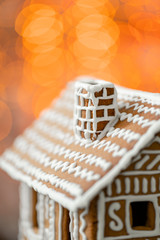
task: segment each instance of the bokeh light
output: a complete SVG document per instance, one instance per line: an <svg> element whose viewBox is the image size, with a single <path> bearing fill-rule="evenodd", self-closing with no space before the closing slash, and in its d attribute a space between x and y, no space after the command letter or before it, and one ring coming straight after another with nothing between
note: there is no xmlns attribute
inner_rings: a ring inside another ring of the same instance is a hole
<svg viewBox="0 0 160 240"><path fill-rule="evenodd" d="M159 15L160 7L159 0L141 0L137 1L133 0L95 0L91 1L87 0L54 0L29 0L23 1L19 0L15 0L14 4L6 0L0 4L1 21L0 28L0 33L2 37L0 49L0 67L1 73L0 92L1 100L5 105L6 103L12 114L12 108L16 108L26 116L26 119L32 119L38 116L41 110L49 105L53 98L57 97L61 90L67 82L78 75L87 74L102 78L106 80L110 80L118 84L128 87L156 92L160 92L160 65L159 61L160 49L160 19ZM10 17L6 19L6 13Z"/></svg>
<svg viewBox="0 0 160 240"><path fill-rule="evenodd" d="M0 4L0 100L0 153L12 143L14 138L22 132L39 114L42 110L50 104L53 99L57 97L68 81L79 75L90 75L104 79L126 87L153 92L160 92L160 63L159 59L160 53L160 0L55 0L2 0ZM4 229L0 225L0 232ZM12 233L10 238L13 240Z"/></svg>

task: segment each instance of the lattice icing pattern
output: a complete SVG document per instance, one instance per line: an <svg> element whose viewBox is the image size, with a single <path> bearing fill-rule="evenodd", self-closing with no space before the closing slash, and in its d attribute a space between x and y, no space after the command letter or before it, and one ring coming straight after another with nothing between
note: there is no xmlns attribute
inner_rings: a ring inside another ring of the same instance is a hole
<svg viewBox="0 0 160 240"><path fill-rule="evenodd" d="M118 119L119 113L117 103L117 91L112 83L101 80L90 78L84 79L83 77L77 79L75 86L75 101L74 126L76 136L83 139L90 140L94 140L103 138L106 134L110 128L114 126Z"/></svg>

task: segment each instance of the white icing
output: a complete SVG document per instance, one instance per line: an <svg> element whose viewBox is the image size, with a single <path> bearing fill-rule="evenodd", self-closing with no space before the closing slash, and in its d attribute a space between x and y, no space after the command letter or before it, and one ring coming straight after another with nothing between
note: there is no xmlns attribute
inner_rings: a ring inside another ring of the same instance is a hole
<svg viewBox="0 0 160 240"><path fill-rule="evenodd" d="M37 178L37 180L42 181L49 182L50 184L60 188L63 190L64 190L74 196L77 196L81 194L83 190L82 189L79 184L76 184L60 178L54 175L55 174L49 175L51 174L46 173L40 169L35 167L23 158L23 159L21 158L15 153L9 150L7 152L6 150L5 156L8 160L9 161L14 164L17 168L18 169L22 170L26 173L32 176Z"/></svg>
<svg viewBox="0 0 160 240"><path fill-rule="evenodd" d="M152 193L156 192L156 179L153 177L151 177L151 192L154 192Z"/></svg>
<svg viewBox="0 0 160 240"><path fill-rule="evenodd" d="M154 121L147 119L142 119L139 115L135 117L130 115L126 116L125 114L125 118L133 123L139 123L141 127L148 126L148 128L144 129L144 133L133 147L132 149L124 151L123 154L121 153L121 157L117 164L109 171L107 173L104 177L97 181L87 192L82 195L83 190L81 188L81 193L77 194L76 200L71 200L62 194L54 191L41 182L41 177L42 173L41 172L38 179L34 180L28 175L28 170L25 172L19 172L22 168L19 161L18 169L15 170L14 161L10 160L7 162L5 157L2 157L0 163L1 167L13 177L16 179L24 181L30 186L34 186L39 192L50 195L54 200L58 200L61 204L69 209L75 210L79 207L83 208L87 205L92 198L102 189L112 182L115 178L124 168L130 164L132 159L139 154L139 152L151 142L156 134L159 132L160 126L160 120ZM145 97L138 96L142 94L137 92L136 96L134 96L136 91L132 91L132 94L128 93L128 90L121 90L121 88L118 88L119 98L126 99L126 101L133 101L143 103L148 103L153 106L155 105L159 106L160 104L159 97L147 97L147 93ZM56 122L58 126L58 119L56 115L50 113L49 115L50 121L47 115L46 120L52 124ZM61 115L61 119L64 123L66 128L71 130L72 128L70 124L70 120L63 121L65 119ZM100 147L101 141L97 142L95 140L97 149ZM117 155L122 150L121 148L117 149ZM43 114L41 118L43 120L47 114ZM81 147L87 147L87 144L82 144ZM149 171L144 174L149 174L153 171ZM113 143L109 143L108 145L114 145L114 140ZM44 178L48 181L48 176ZM134 174L141 174L141 170L140 172ZM76 191L76 187L75 185L75 193ZM23 162L21 158L19 159ZM52 122L52 118L54 121ZM96 151L96 147L94 150ZM132 174L128 173L126 174ZM69 190L69 184L68 187ZM73 195L73 189L72 192Z"/></svg>
<svg viewBox="0 0 160 240"><path fill-rule="evenodd" d="M148 191L148 180L145 178L143 178L142 183L142 191L143 193L147 193Z"/></svg>
<svg viewBox="0 0 160 240"><path fill-rule="evenodd" d="M37 209L37 213L38 227L38 232L35 232L33 228L32 213L32 208L33 210L32 203L32 193L33 193L32 189L23 183L21 184L20 193L20 228L21 226L19 237L20 240L24 238L24 236L28 238L28 239L39 240L43 240L44 226L44 202L44 196L40 194L38 194Z"/></svg>
<svg viewBox="0 0 160 240"><path fill-rule="evenodd" d="M135 175L133 176L139 175L137 176L142 175L146 175L159 174L160 172L159 170L157 170L151 171L153 170L148 171L144 170L145 171L129 171L123 172L120 174L124 176L128 176Z"/></svg>
<svg viewBox="0 0 160 240"><path fill-rule="evenodd" d="M61 240L62 240L62 219L63 209L61 205L59 203L59 216L58 229L58 239Z"/></svg>
<svg viewBox="0 0 160 240"><path fill-rule="evenodd" d="M107 187L107 192L108 196L111 196L112 194L112 184L109 184Z"/></svg>
<svg viewBox="0 0 160 240"><path fill-rule="evenodd" d="M106 135L108 137L112 136L111 137L113 138L114 137L122 138L128 142L128 143L134 140L138 140L139 139L141 135L138 133L136 133L132 131L129 129L121 128L123 129L117 128L112 127L111 129L110 127L110 129Z"/></svg>
<svg viewBox="0 0 160 240"><path fill-rule="evenodd" d="M150 170L155 167L156 164L160 162L160 155L157 155L147 167L148 170Z"/></svg>
<svg viewBox="0 0 160 240"><path fill-rule="evenodd" d="M68 172L68 174L74 174L74 177L79 177L83 179L86 179L86 181L91 181L96 180L100 178L100 175L88 170L87 168L82 168L81 166L77 166L77 163L71 163L67 161L60 161L56 159L53 160L47 155L39 149L33 144L31 144L25 139L21 137L21 138L17 140L15 145L19 151L20 150L23 154L26 154L32 159L47 167L49 166L56 171L60 170L61 168L61 172ZM64 158L67 158L70 153L70 150L66 150L62 147L59 146L61 145L56 145L56 147L53 143L52 146L55 156L56 154L60 156L64 155ZM40 137L33 141L40 145L43 149L44 147L45 151L48 145L43 142L42 138ZM88 156L85 156L82 158L87 157L88 159ZM71 157L72 159L72 154Z"/></svg>
<svg viewBox="0 0 160 240"><path fill-rule="evenodd" d="M85 233L85 229L87 226L87 224L85 220L85 216L87 215L89 210L88 207L85 209L84 210L80 215L81 227L80 225L79 232L82 238L82 240L87 240L86 234Z"/></svg>
<svg viewBox="0 0 160 240"><path fill-rule="evenodd" d="M97 236L100 237L96 239L100 240L109 240L114 239L112 240L127 239L139 238L141 237L143 238L151 236L151 237L160 235L159 234L159 222L160 224L159 217L159 208L157 202L157 198L160 194L152 195L154 194L145 196L143 195L139 196L127 195L123 196L111 197L102 198L100 203L99 201L99 209L102 209L101 214L98 215L98 231ZM130 206L131 202L136 202L139 201L149 201L153 203L155 210L155 229L149 231L147 230L136 230L131 227L130 222ZM124 200L126 201L125 207L126 208L122 210L125 212L125 227L127 231L127 235L117 235L114 237L109 236L104 237L105 219L105 215L103 214L105 211L105 204L106 202L111 203L111 204L108 212L109 216L114 220L109 223L109 227L110 227L112 231L120 231L123 229L124 223L116 214L115 211L118 211L121 207L120 202L117 201Z"/></svg>
<svg viewBox="0 0 160 240"><path fill-rule="evenodd" d="M150 158L147 154L146 156L144 156L141 160L137 160L139 161L135 164L135 169L137 169L137 170L142 168L143 166Z"/></svg>
<svg viewBox="0 0 160 240"><path fill-rule="evenodd" d="M149 93L151 92L146 92L130 89L125 88L118 86L117 85L118 95L118 99L122 99L132 102L141 102L143 104L147 103L148 104L153 105L151 106L156 106L160 105L160 96L159 94Z"/></svg>
<svg viewBox="0 0 160 240"><path fill-rule="evenodd" d="M75 85L75 99L74 120L74 127L75 133L78 138L82 139L81 134L82 131L84 133L84 137L87 141L91 141L91 135L92 133L95 139L100 139L104 137L109 128L115 124L118 119L119 114L117 102L117 95L116 90L113 84L102 80L92 79L94 78L79 78ZM109 122L102 131L98 131L97 126L98 122L102 122L100 121L109 121ZM99 99L101 99L105 100L109 99L113 100L113 104L107 105L99 106ZM105 114L101 117L97 117L96 114L97 110L102 110L103 109ZM108 113L108 109L114 109L115 111L115 115L113 116L109 116ZM110 88L114 89L114 94L113 94L109 96L107 94L107 89ZM97 97L96 98L95 93L100 91L103 90L103 96L101 97ZM86 112L86 117L84 118L81 117L81 114L84 109ZM88 106L85 106L85 102L86 98L88 101ZM91 110L93 114L93 118L90 117L90 114ZM81 126L77 125L79 120L81 122ZM86 122L87 122L87 126L85 129L84 124ZM87 93L82 93L83 88L86 92ZM92 122L93 129L91 129L91 124ZM97 137L96 133L99 133L98 137ZM79 100L80 98L80 102L79 104Z"/></svg>
<svg viewBox="0 0 160 240"><path fill-rule="evenodd" d="M150 236L151 237L159 235L159 208L157 202L157 197L154 195L150 195L144 196L146 195L142 195L138 196L134 196L136 197L130 196L129 195L127 199L126 197L126 204L125 211L126 215L125 220L126 229L129 235L129 238L133 238L148 237ZM148 201L152 202L155 210L155 228L152 230L148 230L150 231L144 230L146 229L140 231L140 230L133 229L130 224L130 206L131 202L136 202L139 201Z"/></svg>
<svg viewBox="0 0 160 240"><path fill-rule="evenodd" d="M36 207L37 213L38 228L39 227L38 229L40 234L42 235L44 230L44 196L43 194L39 194L38 192L38 202Z"/></svg>
<svg viewBox="0 0 160 240"><path fill-rule="evenodd" d="M125 179L125 193L128 194L130 193L130 186L131 188L130 183L130 179L131 178L127 177Z"/></svg>
<svg viewBox="0 0 160 240"><path fill-rule="evenodd" d="M67 129L72 130L73 130L73 119L68 118L68 117L63 114L59 113L56 111L52 109L48 109L44 111L43 110L43 114L42 112L40 119L42 120L46 120L49 121L53 124L54 123L61 125L59 126L67 127Z"/></svg>
<svg viewBox="0 0 160 240"><path fill-rule="evenodd" d="M102 240L104 236L105 219L105 207L104 203L105 201L105 197L104 192L101 192L98 197L99 197L98 200L98 207L97 211L99 212L97 212L98 218L98 225L97 236L97 240Z"/></svg>
<svg viewBox="0 0 160 240"><path fill-rule="evenodd" d="M47 196L46 195L44 200L45 208L45 219L49 219L49 197Z"/></svg>
<svg viewBox="0 0 160 240"><path fill-rule="evenodd" d="M120 194L122 189L121 188L121 183L120 179L117 178L115 181L116 187L116 193L119 194Z"/></svg>
<svg viewBox="0 0 160 240"><path fill-rule="evenodd" d="M133 111L137 111L139 113L144 112L142 113L148 114L146 113L156 114L154 115L159 116L160 114L160 110L159 108L151 107L147 107L138 103L131 104L128 102L123 102L121 106L119 107L121 108L125 107L125 109L128 109L133 108Z"/></svg>
<svg viewBox="0 0 160 240"><path fill-rule="evenodd" d="M136 176L134 179L134 193L137 193L135 194L139 193L139 189L140 191L139 186L139 180Z"/></svg>
<svg viewBox="0 0 160 240"><path fill-rule="evenodd" d="M78 222L78 213L76 210L74 213L73 211L74 225L73 234L73 238L74 240L78 240L79 231Z"/></svg>
<svg viewBox="0 0 160 240"><path fill-rule="evenodd" d="M55 239L55 202L53 200L49 200L49 207L50 205L49 210L49 230L48 239L51 240Z"/></svg>
<svg viewBox="0 0 160 240"><path fill-rule="evenodd" d="M114 203L112 203L109 207L108 213L111 219L112 219L114 220L110 222L109 225L110 229L114 231L121 231L123 228L123 223L121 219L116 215L115 211L117 211L121 209L121 207L120 203L116 202Z"/></svg>
<svg viewBox="0 0 160 240"><path fill-rule="evenodd" d="M92 154L87 155L80 152L73 151L60 145L54 143L48 140L47 140L33 130L29 130L27 131L26 132L26 136L27 136L29 140L31 140L43 149L49 153L60 156L64 156L64 158L74 159L74 161L78 161L80 162L84 161L86 164L98 166L102 168L102 170L106 170L111 167L111 163L106 161L106 160L96 156ZM23 151L27 151L23 145L23 141L25 146L26 144L26 140L22 137L20 137L16 140L15 145L15 146ZM108 149L111 151L116 151L115 147L109 146L108 145ZM44 159L43 163L47 164L47 159ZM22 149L24 148L25 150Z"/></svg>
<svg viewBox="0 0 160 240"><path fill-rule="evenodd" d="M70 236L71 240L75 240L73 238L73 212L69 211L69 215L70 219L69 228Z"/></svg>
<svg viewBox="0 0 160 240"><path fill-rule="evenodd" d="M144 150L143 149L142 154L150 154L153 155L151 154L156 155L160 155L160 150Z"/></svg>
<svg viewBox="0 0 160 240"><path fill-rule="evenodd" d="M110 141L108 141L104 140L100 141L97 140L93 142L85 145L85 147L89 147L92 146L94 148L98 147L97 148L99 149L104 148L104 151L109 151L107 152L111 153L113 152L112 156L114 157L121 156L122 156L128 151L124 148L122 148L118 145L114 143L113 143ZM82 142L81 146L83 144Z"/></svg>
<svg viewBox="0 0 160 240"><path fill-rule="evenodd" d="M150 121L149 119L145 119L144 117L137 114L138 115L133 115L132 113L126 114L128 113L124 112L120 114L120 121L128 120L127 121L127 122L131 122L136 123L142 127L143 128L151 126L152 126L158 121L154 120Z"/></svg>

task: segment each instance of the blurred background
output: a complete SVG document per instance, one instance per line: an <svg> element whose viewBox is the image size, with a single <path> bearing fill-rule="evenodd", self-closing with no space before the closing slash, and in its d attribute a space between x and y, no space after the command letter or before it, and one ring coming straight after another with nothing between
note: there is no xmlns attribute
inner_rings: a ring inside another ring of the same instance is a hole
<svg viewBox="0 0 160 240"><path fill-rule="evenodd" d="M111 81L120 85L136 89L144 90L152 92L160 92L160 0L64 0L0 0L0 154L13 142L14 138L24 130L54 98L58 96L60 92L68 81L81 74L88 74ZM12 240L17 239L18 223L18 204L19 200L18 191L18 183L12 180L4 173L0 170L0 240Z"/></svg>

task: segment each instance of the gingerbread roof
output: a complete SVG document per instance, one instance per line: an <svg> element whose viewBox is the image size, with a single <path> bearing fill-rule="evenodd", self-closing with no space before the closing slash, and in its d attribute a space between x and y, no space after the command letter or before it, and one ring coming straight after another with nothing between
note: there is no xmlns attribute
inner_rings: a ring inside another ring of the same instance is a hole
<svg viewBox="0 0 160 240"><path fill-rule="evenodd" d="M160 98L159 94L154 94L131 90L123 88L117 86L118 96L118 105L120 114L120 118L114 127L110 128L106 135L102 140L98 140L88 143L79 140L75 138L73 130L73 113L74 91L74 81L68 85L66 90L61 94L60 98L54 101L49 109L44 110L39 118L20 136L15 141L12 147L4 152L0 159L0 166L13 178L24 182L42 194L46 194L70 210L75 210L86 206L89 202L95 196L105 187L114 180L117 175L131 163L132 158L136 156L154 138L156 134L160 132Z"/></svg>

